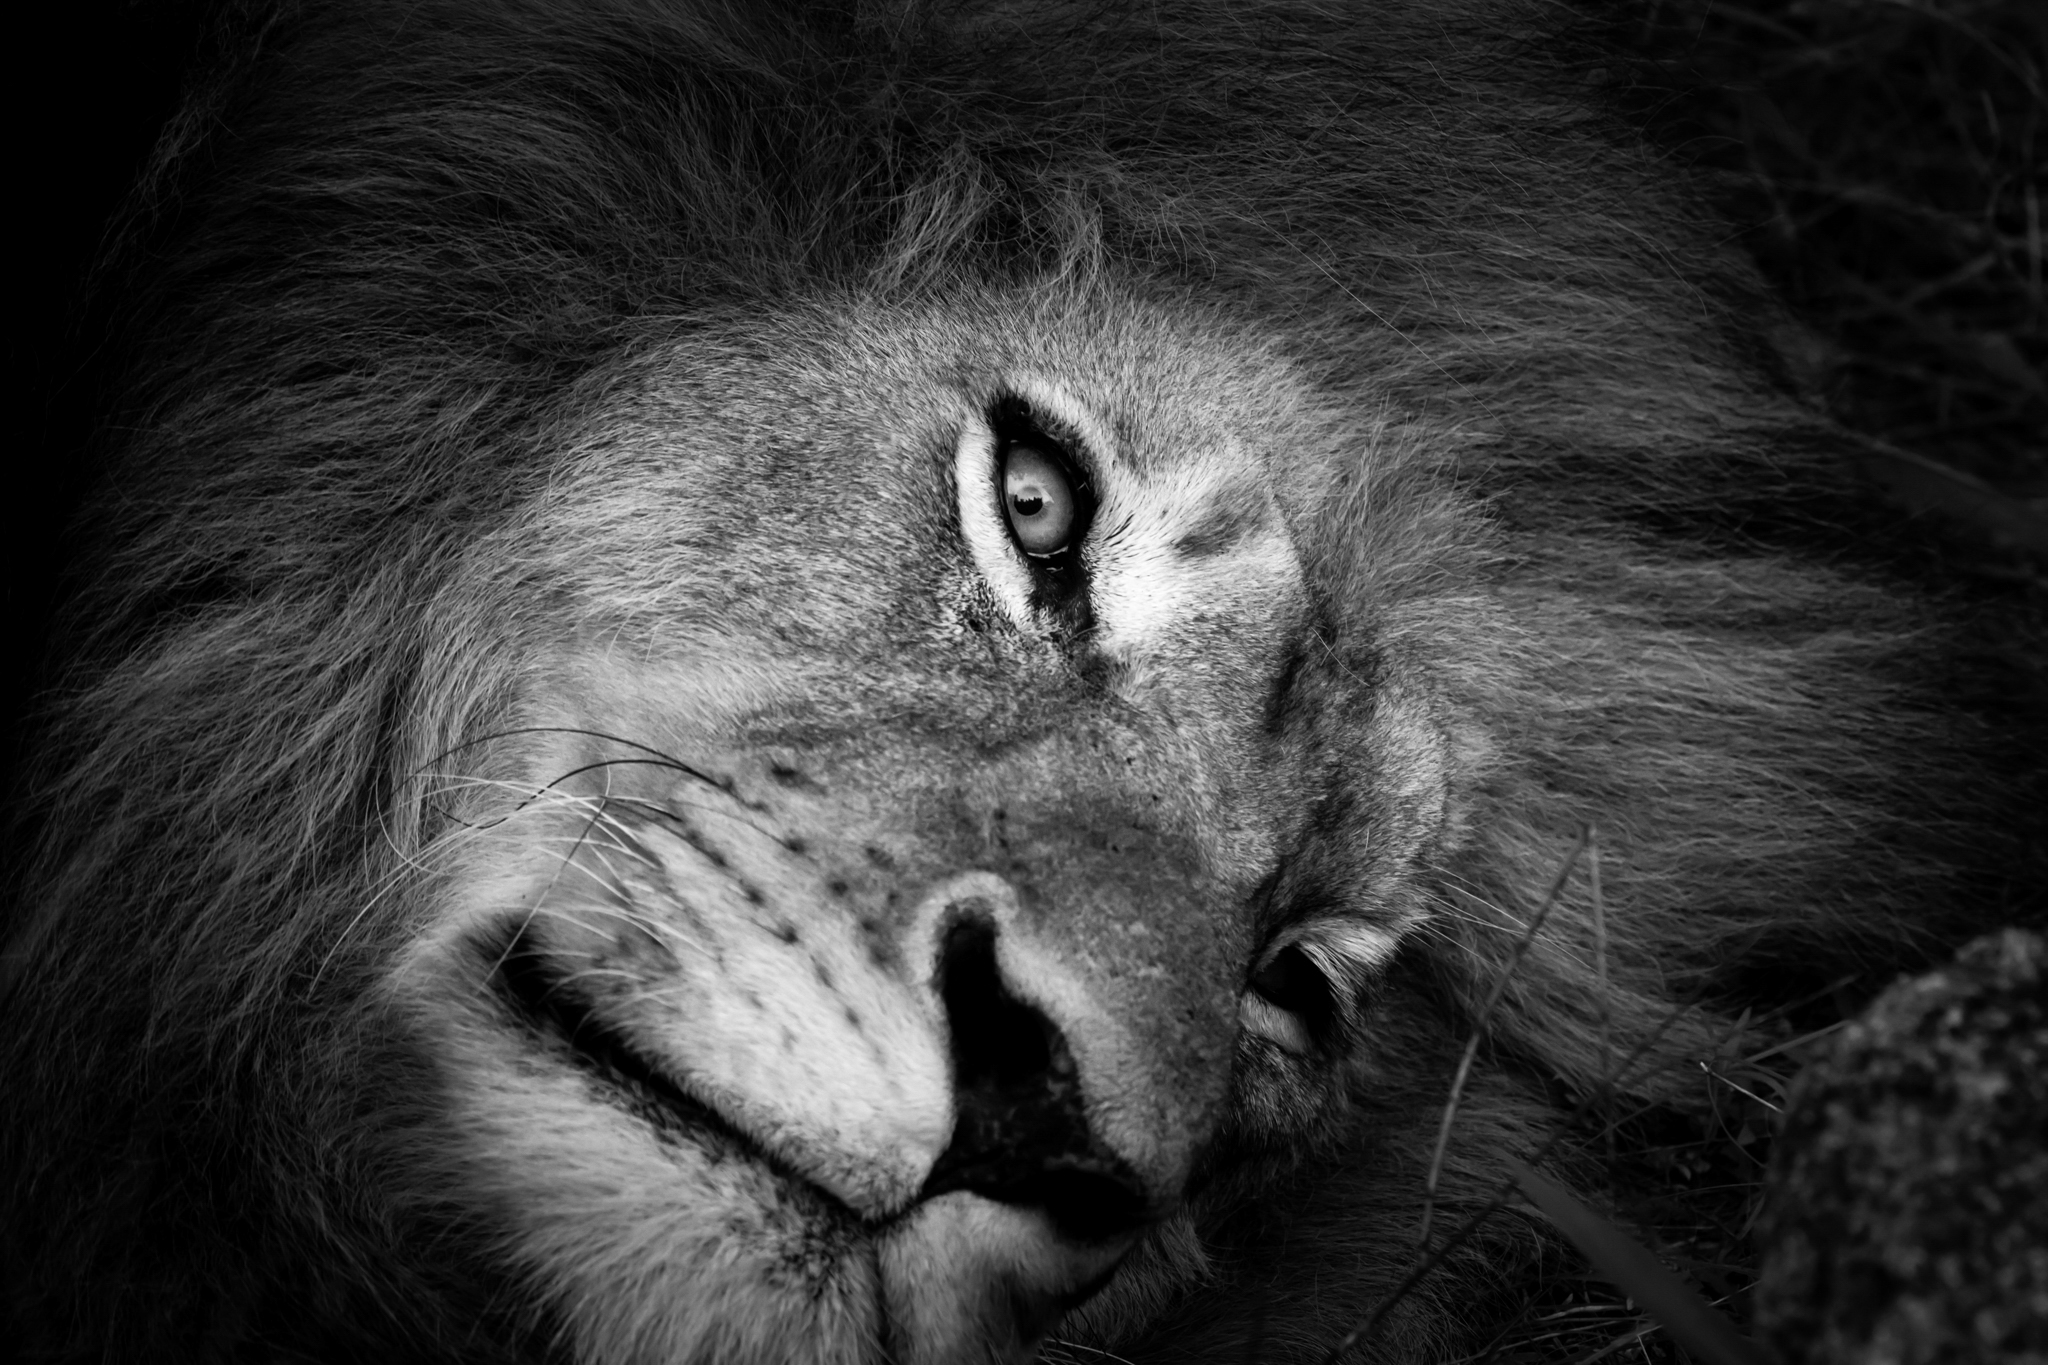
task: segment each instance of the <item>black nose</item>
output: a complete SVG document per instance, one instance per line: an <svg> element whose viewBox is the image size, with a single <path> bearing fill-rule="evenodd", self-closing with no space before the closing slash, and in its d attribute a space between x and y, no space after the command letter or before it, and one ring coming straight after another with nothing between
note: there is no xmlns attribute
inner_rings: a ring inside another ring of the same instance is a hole
<svg viewBox="0 0 2048 1365"><path fill-rule="evenodd" d="M1080 1241L1099 1242L1129 1231L1148 1220L1151 1200L1130 1167L1094 1137L1087 1121L1079 1072L1063 1035L1044 1015L1007 992L997 963L995 930L972 920L949 929L940 959L941 991L951 1030L957 1120L951 1143L938 1159L922 1193L927 1197L962 1189L1000 1202L1043 1209L1063 1235Z"/></svg>

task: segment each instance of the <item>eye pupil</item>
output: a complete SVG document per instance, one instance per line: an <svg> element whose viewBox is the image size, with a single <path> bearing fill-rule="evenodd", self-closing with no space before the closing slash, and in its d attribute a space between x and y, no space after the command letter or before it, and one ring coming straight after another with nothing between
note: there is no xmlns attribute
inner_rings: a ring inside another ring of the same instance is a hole
<svg viewBox="0 0 2048 1365"><path fill-rule="evenodd" d="M1078 498L1065 466L1050 452L1019 442L1005 450L1003 462L1003 501L1013 535L1027 555L1050 556L1067 549L1079 517Z"/></svg>

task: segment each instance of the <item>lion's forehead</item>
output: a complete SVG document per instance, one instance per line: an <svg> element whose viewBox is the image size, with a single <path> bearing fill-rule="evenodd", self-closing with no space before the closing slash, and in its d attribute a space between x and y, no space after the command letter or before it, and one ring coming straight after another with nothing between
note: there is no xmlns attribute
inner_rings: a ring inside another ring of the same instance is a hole
<svg viewBox="0 0 2048 1365"><path fill-rule="evenodd" d="M963 306L966 318L872 308L848 317L804 307L674 342L657 361L641 361L615 404L598 409L553 485L556 505L644 516L664 488L677 497L670 526L717 536L776 530L761 514L769 510L798 518L789 548L830 542L832 528L803 521L858 498L863 527L900 535L931 514L958 434L999 394L1023 396L1085 443L1091 459L1132 513L1170 523L1180 550L1200 558L1226 549L1260 521L1276 493L1299 499L1329 435L1331 417L1289 364L1262 351L1243 319L1225 336L1218 321L1107 295L1078 316L1045 304Z"/></svg>

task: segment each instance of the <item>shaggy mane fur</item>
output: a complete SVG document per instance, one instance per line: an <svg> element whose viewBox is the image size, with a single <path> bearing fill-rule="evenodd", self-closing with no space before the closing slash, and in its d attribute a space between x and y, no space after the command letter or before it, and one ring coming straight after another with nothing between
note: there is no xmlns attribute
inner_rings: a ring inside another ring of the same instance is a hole
<svg viewBox="0 0 2048 1365"><path fill-rule="evenodd" d="M1526 0L1169 0L1145 4L312 1L223 5L203 63L98 272L118 368L51 693L18 803L24 828L0 1011L0 1170L11 1337L34 1360L541 1359L563 1350L551 1309L496 1263L495 1229L404 1171L436 1083L378 1008L387 966L419 932L427 853L449 832L426 774L500 725L519 665L462 643L494 612L546 627L550 603L469 600L470 565L554 478L563 444L623 405L673 338L722 334L750 347L749 318L938 309L979 290L1158 299L1237 327L1402 461L1319 512L1318 590L1337 606L1343 667L1399 682L1407 651L1442 659L1425 702L1464 745L1472 801L1430 889L1431 914L1385 987L1383 1036L1355 1066L1351 1156L1271 1151L1215 1182L1064 1335L1142 1359L1308 1359L1361 1318L1409 1265L1435 1116L1472 1016L1583 827L1596 826L1607 946L1595 961L1592 890L1582 862L1506 994L1460 1117L1436 1214L1440 1230L1490 1193L1498 1153L1529 1150L1566 1096L1598 1089L1614 1055L1649 1046L1632 1088L1679 1107L1714 1036L1758 995L1916 963L1971 929L2039 915L2039 727L1995 657L1992 606L1921 574L1850 480L1844 442L1794 394L1766 339L1782 324L1718 222L1607 96L1601 17ZM1505 1219L1412 1299L1379 1348L1419 1358L1458 1339L1497 1280L1544 1253L1540 1234Z"/></svg>

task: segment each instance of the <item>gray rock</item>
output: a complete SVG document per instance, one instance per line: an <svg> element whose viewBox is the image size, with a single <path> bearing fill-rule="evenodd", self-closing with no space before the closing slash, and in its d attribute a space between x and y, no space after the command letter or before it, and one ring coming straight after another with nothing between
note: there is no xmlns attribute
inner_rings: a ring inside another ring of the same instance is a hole
<svg viewBox="0 0 2048 1365"><path fill-rule="evenodd" d="M1769 1175L1759 1236L1763 1254L1756 1313L1761 1334L1789 1365L1948 1365L1979 1361L2048 1361L2048 1004L2048 939L2009 929L1969 944L1950 966L1890 986L1796 1081Z"/></svg>

